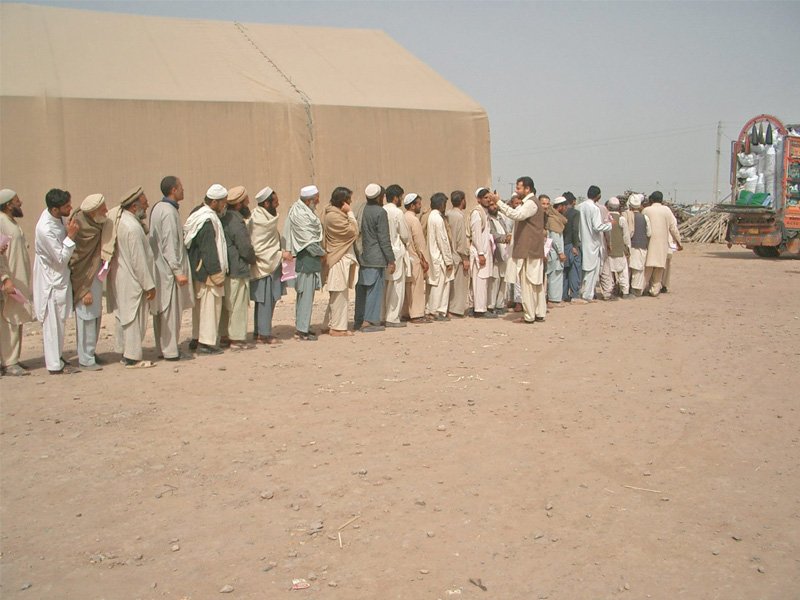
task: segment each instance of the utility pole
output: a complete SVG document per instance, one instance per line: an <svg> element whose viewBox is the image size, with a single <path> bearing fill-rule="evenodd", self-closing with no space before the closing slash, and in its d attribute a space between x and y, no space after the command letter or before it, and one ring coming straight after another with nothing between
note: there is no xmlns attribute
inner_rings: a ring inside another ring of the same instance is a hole
<svg viewBox="0 0 800 600"><path fill-rule="evenodd" d="M722 122L718 121L717 127L716 150L716 165L714 183L713 196L715 204L719 202L719 174L721 155Z"/></svg>

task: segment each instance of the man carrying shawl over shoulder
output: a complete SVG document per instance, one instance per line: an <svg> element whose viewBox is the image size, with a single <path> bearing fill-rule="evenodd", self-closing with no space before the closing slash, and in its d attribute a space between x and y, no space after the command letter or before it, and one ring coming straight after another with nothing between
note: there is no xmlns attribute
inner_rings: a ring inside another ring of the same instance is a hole
<svg viewBox="0 0 800 600"><path fill-rule="evenodd" d="M285 290L285 286L281 281L281 258L287 260L292 257L288 252L280 250L282 246L278 226L278 211L279 201L278 194L269 185L258 192L256 196L256 206L247 225L255 256L255 263L250 266L250 298L254 303L254 340L258 343L273 345L281 342L272 334L272 323L275 306Z"/></svg>
<svg viewBox="0 0 800 600"><path fill-rule="evenodd" d="M345 187L337 187L334 191L329 205L325 207L323 218L324 244L326 252L326 260L323 270L323 283L327 284L330 298L323 323L329 327L330 336L349 336L353 334L348 329L348 312L349 290L354 286L358 271L358 263L354 250L354 245L359 235L359 227L351 207L352 191Z"/></svg>

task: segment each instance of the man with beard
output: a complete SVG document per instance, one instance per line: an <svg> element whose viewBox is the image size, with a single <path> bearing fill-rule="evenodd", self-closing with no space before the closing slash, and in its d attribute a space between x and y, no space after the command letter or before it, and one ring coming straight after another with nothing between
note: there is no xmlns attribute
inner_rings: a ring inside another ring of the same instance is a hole
<svg viewBox="0 0 800 600"><path fill-rule="evenodd" d="M359 258L360 266L356 291L354 322L355 329L366 333L381 331L385 328L380 325L385 273L393 274L395 270L395 257L391 243L387 212L382 208L385 191L379 184L371 183L364 189L367 203L361 214L360 228L362 249Z"/></svg>
<svg viewBox="0 0 800 600"><path fill-rule="evenodd" d="M80 228L75 240L76 247L69 261L75 314L78 359L81 369L89 371L102 370L96 356L96 347L100 330L103 284L100 278L100 271L104 265L100 257L102 232L108 210L103 194L93 194L86 197L72 217L79 223Z"/></svg>
<svg viewBox="0 0 800 600"><path fill-rule="evenodd" d="M629 263L631 287L634 297L641 296L646 284L644 276L648 242L650 234L650 226L649 219L642 212L642 203L645 195L638 193L629 195L628 202L631 213L627 222L629 227L631 243Z"/></svg>
<svg viewBox="0 0 800 600"><path fill-rule="evenodd" d="M406 287L403 311L403 316L408 319L411 323L422 324L430 322L425 313L425 276L429 269L429 262L427 244L419 216L421 209L421 198L416 193L408 193L404 198L403 203L405 207L404 217L410 236L408 247L408 254L410 261L410 274L406 281Z"/></svg>
<svg viewBox="0 0 800 600"><path fill-rule="evenodd" d="M473 316L477 318L494 318L498 316L488 310L489 300L489 291L492 286L494 247L489 225L489 215L487 209L492 197L489 189L482 187L476 190L475 194L478 205L471 210L469 219L470 243L469 249L470 263L470 271L474 305Z"/></svg>
<svg viewBox="0 0 800 600"><path fill-rule="evenodd" d="M523 308L523 317L516 322L523 323L544 322L546 315L546 294L544 288L544 212L536 196L536 192L532 178L526 176L516 179L516 192L522 200L520 205L515 208L498 203L498 208L501 213L515 221L514 242L512 257L520 262L518 276Z"/></svg>
<svg viewBox="0 0 800 600"><path fill-rule="evenodd" d="M146 334L147 315L150 304L156 294L153 259L151 250L142 222L146 215L148 200L141 187L137 187L126 194L120 203L121 213L117 227L116 248L109 270L109 306L114 308L118 331L117 348L122 354L122 362L128 368L147 368L155 366L154 362L142 360L142 343Z"/></svg>
<svg viewBox="0 0 800 600"><path fill-rule="evenodd" d="M281 281L281 258L288 260L292 257L287 251L281 251L281 241L278 229L278 214L279 196L268 186L258 192L255 198L257 204L247 224L256 261L250 266L250 298L254 303L254 340L258 343L270 345L278 344L279 340L272 334L272 322L275 306L285 290Z"/></svg>
<svg viewBox="0 0 800 600"><path fill-rule="evenodd" d="M498 199L491 196L488 207L490 232L494 241L493 269L488 304L488 309L499 315L506 314L507 295L506 273L510 250L511 233L506 223L506 219L500 216L497 206Z"/></svg>
<svg viewBox="0 0 800 600"><path fill-rule="evenodd" d="M295 258L296 323L295 338L301 341L317 341L317 335L310 330L314 295L316 290L321 288L322 257L326 254L322 246L323 240L322 224L315 211L319 201L319 190L314 184L301 188L299 198L290 208L284 228L284 236L288 252Z"/></svg>
<svg viewBox="0 0 800 600"><path fill-rule="evenodd" d="M564 264L567 259L565 252L563 237L568 218L564 216L567 206L567 202L565 196L559 196L552 201L552 205L548 208L545 228L547 232L547 237L553 241L546 259L547 291L548 308L562 307L563 290L564 286L563 279Z"/></svg>
<svg viewBox="0 0 800 600"><path fill-rule="evenodd" d="M465 316L468 305L470 278L469 272L470 266L470 245L467 235L467 226L465 222L464 211L466 207L466 200L465 193L460 190L456 190L451 193L450 200L452 207L445 213L450 232L454 260L460 260L460 268L455 268L450 284L449 301L449 315L461 318Z"/></svg>
<svg viewBox="0 0 800 600"><path fill-rule="evenodd" d="M410 241L410 234L400 206L404 191L398 184L392 184L386 190L386 202L383 207L387 215L389 227L390 241L394 256L394 260L396 267L392 273L386 272L385 276L384 297L382 315L386 327L406 327L405 323L400 321L401 311L405 300L406 278L410 273L410 263L408 257L407 246Z"/></svg>
<svg viewBox="0 0 800 600"><path fill-rule="evenodd" d="M166 360L173 361L192 359L191 355L181 353L179 349L181 324L183 311L194 306L194 297L189 276L190 270L188 255L183 240L178 204L184 200L184 190L181 180L174 176L167 176L162 179L160 187L163 197L152 209L150 217L150 229L149 238L155 261L156 281L155 311L153 317L156 347Z"/></svg>
<svg viewBox="0 0 800 600"><path fill-rule="evenodd" d="M255 262L255 255L245 221L250 217L249 200L246 189L242 186L229 188L226 213L220 217L227 246L229 273L225 280L225 288L219 327L220 345L237 350L250 349L254 347L246 342L248 313L250 297L250 268Z"/></svg>
<svg viewBox="0 0 800 600"><path fill-rule="evenodd" d="M19 362L21 347L23 324L32 320L30 308L31 292L31 269L26 238L16 219L23 217L22 203L15 191L3 188L0 192L0 237L4 236L6 248L0 260L5 268L0 274L2 285L0 292L0 374L15 376L24 376L30 374Z"/></svg>
<svg viewBox="0 0 800 600"><path fill-rule="evenodd" d="M427 274L427 279L429 286L426 310L427 314L433 316L436 321L449 321L447 314L449 302L450 282L452 278L454 268L460 268L460 264L454 266L452 248L444 218L444 214L447 197L444 193L438 192L431 197L431 210L429 214L427 225L427 237L428 251L430 258L430 267Z"/></svg>
<svg viewBox="0 0 800 600"><path fill-rule="evenodd" d="M37 223L35 231L35 255L33 267L33 299L34 315L42 324L43 343L46 367L51 374L68 374L80 371L73 368L62 359L65 321L72 310L72 295L69 266L69 260L75 248L74 238L79 230L79 224L72 218L65 224L65 220L71 213L71 195L66 191L52 188L45 197L46 206Z"/></svg>
<svg viewBox="0 0 800 600"><path fill-rule="evenodd" d="M329 205L325 207L323 218L324 244L326 252L326 259L323 271L323 283L327 285L329 296L329 302L322 325L327 328L331 336L338 337L354 335L348 328L348 313L349 291L354 285L357 276L358 264L354 249L354 245L359 235L358 223L351 208L352 191L345 187L336 187L332 193Z"/></svg>
<svg viewBox="0 0 800 600"><path fill-rule="evenodd" d="M617 197L613 197L608 200L606 208L609 210L611 229L608 234L608 243L606 255L603 265L603 277L601 277L601 292L604 300L615 300L614 289L615 282L618 286L621 297L625 299L630 298L629 289L628 258L630 254L631 241L628 229L628 221L620 214L620 202Z"/></svg>
<svg viewBox="0 0 800 600"><path fill-rule="evenodd" d="M192 315L192 340L189 346L191 350L197 349L200 354L213 355L223 353L217 344L219 323L224 292L225 277L228 271L226 242L219 216L225 212L228 190L220 184L214 184L207 189L203 204L193 210L183 227L183 243L187 248L192 274L195 299Z"/></svg>

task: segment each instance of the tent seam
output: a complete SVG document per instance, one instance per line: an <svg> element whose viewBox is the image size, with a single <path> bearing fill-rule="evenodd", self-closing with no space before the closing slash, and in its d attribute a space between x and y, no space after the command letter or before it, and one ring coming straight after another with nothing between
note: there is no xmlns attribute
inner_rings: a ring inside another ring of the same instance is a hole
<svg viewBox="0 0 800 600"><path fill-rule="evenodd" d="M235 26L244 37L266 61L270 64L298 95L303 103L307 121L306 123L310 139L309 150L309 156L311 171L311 179L313 183L315 178L314 133L314 125L310 99L306 93L296 85L286 73L262 50L248 34L244 26L238 22L234 22Z"/></svg>

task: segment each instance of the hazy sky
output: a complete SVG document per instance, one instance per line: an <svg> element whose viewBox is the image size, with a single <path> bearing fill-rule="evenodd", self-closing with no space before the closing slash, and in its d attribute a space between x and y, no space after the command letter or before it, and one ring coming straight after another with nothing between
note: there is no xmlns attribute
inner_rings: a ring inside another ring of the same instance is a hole
<svg viewBox="0 0 800 600"><path fill-rule="evenodd" d="M381 29L486 108L491 126L493 182L506 195L517 176L532 175L540 192L556 195L568 189L581 196L590 184L600 185L606 197L629 188L647 192L658 188L682 202L711 200L714 176L717 121L722 121L721 197L727 195L730 143L746 120L761 113L772 113L787 122L800 123L800 34L800 2L597 2L405 1L319 2L221 1L38 1L56 6L154 15L268 23Z"/></svg>

